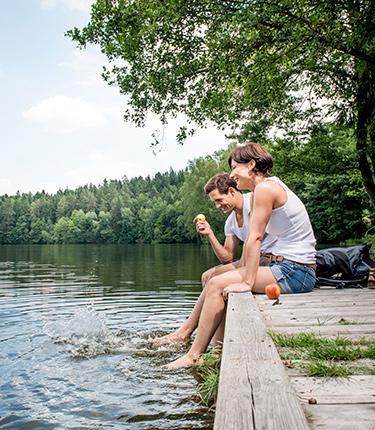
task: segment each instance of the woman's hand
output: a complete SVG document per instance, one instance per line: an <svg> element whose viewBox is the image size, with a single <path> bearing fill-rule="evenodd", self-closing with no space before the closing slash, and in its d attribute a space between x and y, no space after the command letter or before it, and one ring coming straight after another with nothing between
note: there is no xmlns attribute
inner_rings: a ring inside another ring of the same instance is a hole
<svg viewBox="0 0 375 430"><path fill-rule="evenodd" d="M229 285L223 289L223 293L224 300L227 300L228 296L229 293L236 292L244 292L251 291L251 287L246 283L244 282L240 282L242 283L234 283Z"/></svg>

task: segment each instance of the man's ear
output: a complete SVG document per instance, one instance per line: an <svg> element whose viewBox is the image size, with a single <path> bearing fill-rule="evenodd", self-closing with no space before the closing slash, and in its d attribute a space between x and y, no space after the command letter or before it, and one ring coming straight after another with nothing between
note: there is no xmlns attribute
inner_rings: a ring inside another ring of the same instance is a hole
<svg viewBox="0 0 375 430"><path fill-rule="evenodd" d="M237 190L233 187L229 187L228 190L228 194L231 194L229 195L234 196Z"/></svg>

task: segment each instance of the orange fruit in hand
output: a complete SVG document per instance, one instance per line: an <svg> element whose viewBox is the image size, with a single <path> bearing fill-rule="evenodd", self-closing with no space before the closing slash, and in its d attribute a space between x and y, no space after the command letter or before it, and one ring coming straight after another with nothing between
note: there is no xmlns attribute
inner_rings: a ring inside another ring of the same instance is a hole
<svg viewBox="0 0 375 430"><path fill-rule="evenodd" d="M279 286L277 283L273 283L268 285L265 287L265 292L268 298L271 299L278 299L281 293L281 291Z"/></svg>

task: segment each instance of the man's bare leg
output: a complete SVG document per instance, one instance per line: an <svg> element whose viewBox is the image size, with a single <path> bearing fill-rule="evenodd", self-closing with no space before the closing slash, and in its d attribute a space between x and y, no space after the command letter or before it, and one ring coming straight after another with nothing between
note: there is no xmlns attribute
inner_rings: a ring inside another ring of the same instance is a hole
<svg viewBox="0 0 375 430"><path fill-rule="evenodd" d="M192 334L198 325L201 312L205 297L205 291L204 287L207 279L211 279L219 274L224 273L231 270L234 270L234 266L230 263L228 264L214 267L210 269L203 273L202 278L202 284L203 290L197 300L191 313L181 326L174 332L164 336L153 339L153 346L156 347L164 345L170 343L188 343Z"/></svg>
<svg viewBox="0 0 375 430"><path fill-rule="evenodd" d="M168 368L187 367L196 365L200 355L205 351L211 339L218 328L223 318L225 309L225 305L222 293L225 287L233 283L242 282L245 274L246 268L238 268L240 269L223 274L212 279L205 288L206 294L198 327L197 335L188 353L180 358L171 363L166 366ZM276 281L271 271L268 267L259 267L253 291L261 293L264 292L265 286Z"/></svg>
<svg viewBox="0 0 375 430"><path fill-rule="evenodd" d="M223 317L216 331L213 336L212 340L212 344L213 348L217 348L222 346L224 337L225 328L225 324L227 308L225 306Z"/></svg>

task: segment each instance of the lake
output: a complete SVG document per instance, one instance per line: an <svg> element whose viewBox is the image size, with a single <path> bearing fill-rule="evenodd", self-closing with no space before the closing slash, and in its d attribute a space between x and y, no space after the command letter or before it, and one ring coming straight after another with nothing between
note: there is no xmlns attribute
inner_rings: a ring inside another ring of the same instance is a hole
<svg viewBox="0 0 375 430"><path fill-rule="evenodd" d="M209 246L191 245L36 245L32 246L0 246L0 428L11 429L211 429L214 417L200 403L196 392L197 380L192 370L168 371L160 367L182 353L173 347L152 348L150 339L178 327L187 316L200 292L200 273L217 262Z"/></svg>

